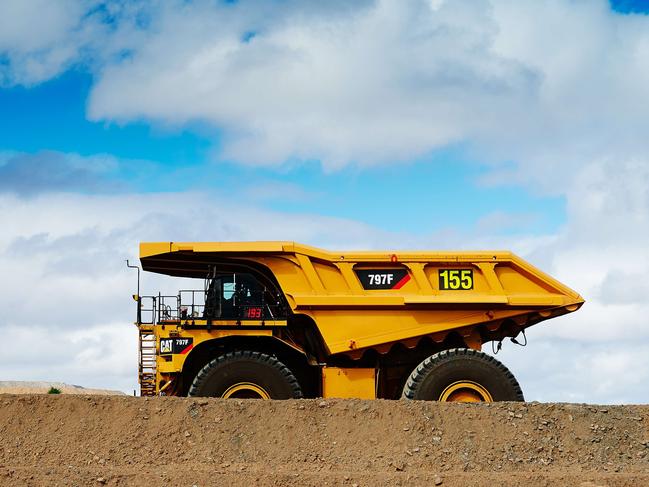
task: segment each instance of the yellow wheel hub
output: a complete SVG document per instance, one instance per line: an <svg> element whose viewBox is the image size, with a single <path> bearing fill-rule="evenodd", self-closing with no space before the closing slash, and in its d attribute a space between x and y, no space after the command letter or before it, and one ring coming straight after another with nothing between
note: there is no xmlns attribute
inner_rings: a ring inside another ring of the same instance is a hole
<svg viewBox="0 0 649 487"><path fill-rule="evenodd" d="M256 384L247 382L241 382L231 386L223 393L222 398L257 399L270 399L270 395L261 387Z"/></svg>
<svg viewBox="0 0 649 487"><path fill-rule="evenodd" d="M446 402L493 402L493 399L491 395L484 387L477 383L470 381L457 381L447 387L442 393L439 398L439 401Z"/></svg>

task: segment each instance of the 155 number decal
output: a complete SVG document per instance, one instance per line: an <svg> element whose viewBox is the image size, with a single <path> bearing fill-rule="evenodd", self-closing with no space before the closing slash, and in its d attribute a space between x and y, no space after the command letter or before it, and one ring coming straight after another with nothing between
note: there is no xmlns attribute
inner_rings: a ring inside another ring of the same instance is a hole
<svg viewBox="0 0 649 487"><path fill-rule="evenodd" d="M439 290L469 290L473 289L473 269L446 269L439 271Z"/></svg>

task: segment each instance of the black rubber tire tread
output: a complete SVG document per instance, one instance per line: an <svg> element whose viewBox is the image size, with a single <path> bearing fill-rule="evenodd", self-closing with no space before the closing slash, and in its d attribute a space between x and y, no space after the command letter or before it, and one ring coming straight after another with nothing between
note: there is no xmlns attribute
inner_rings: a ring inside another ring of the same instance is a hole
<svg viewBox="0 0 649 487"><path fill-rule="evenodd" d="M286 365L273 356L259 352L246 350L240 350L226 353L215 358L209 362L198 372L189 389L188 396L192 397L210 396L204 392L214 387L214 382L220 382L228 386L227 377L223 377L224 371L231 366L247 362L253 369L257 368L263 374L271 374L275 382L280 384L280 387L264 387L273 399L290 399L303 397L301 388L295 376ZM254 377L246 377L247 381L254 382L258 379Z"/></svg>
<svg viewBox="0 0 649 487"><path fill-rule="evenodd" d="M421 400L437 400L445 387L458 380L473 380L487 389L495 401L524 401L523 393L518 382L512 373L499 361L493 357L480 351L464 348L454 348L439 352L427 358L416 367L407 380L401 398ZM451 369L459 367L462 371Z"/></svg>

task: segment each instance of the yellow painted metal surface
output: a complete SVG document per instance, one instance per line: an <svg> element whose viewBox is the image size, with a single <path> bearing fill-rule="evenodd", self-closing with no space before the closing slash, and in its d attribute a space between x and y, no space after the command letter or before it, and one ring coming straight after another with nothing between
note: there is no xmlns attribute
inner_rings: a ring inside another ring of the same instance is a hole
<svg viewBox="0 0 649 487"><path fill-rule="evenodd" d="M324 367L322 371L322 394L324 398L349 398L372 399L376 399L376 392L375 369L365 368L350 368Z"/></svg>
<svg viewBox="0 0 649 487"><path fill-rule="evenodd" d="M157 349L158 352L156 360L156 382L159 390L160 383L168 380L176 374L182 371L183 366L193 349L202 343L211 340L219 339L232 336L272 336L272 329L262 330L257 329L253 330L238 328L229 330L225 329L214 330L196 329L184 329L179 326L164 325L153 326L156 335ZM184 353L161 354L160 344L162 340L170 338L186 338L192 340L192 346Z"/></svg>
<svg viewBox="0 0 649 487"><path fill-rule="evenodd" d="M384 353L389 345L425 336L440 342L449 331L457 331L472 348L480 348L480 335L474 331L477 324L492 332L507 321L522 329L543 320L574 311L584 302L579 294L510 252L502 251L439 252L425 251L327 251L291 242L159 242L140 244L140 254L143 270L178 276L205 278L210 266L222 260L250 262L266 267L274 275L293 313L307 315L315 321L329 354L346 353L353 357L370 347ZM364 270L392 270L406 273L407 278L394 289L365 289L357 275ZM470 272L470 283L461 280Z"/></svg>
<svg viewBox="0 0 649 487"><path fill-rule="evenodd" d="M257 384L249 382L241 382L233 385L226 390L221 397L224 398L235 398L258 399L271 399L270 394L263 388Z"/></svg>
<svg viewBox="0 0 649 487"><path fill-rule="evenodd" d="M440 396L438 401L445 402L493 402L493 398L487 389L478 383L471 381L458 381L447 386Z"/></svg>

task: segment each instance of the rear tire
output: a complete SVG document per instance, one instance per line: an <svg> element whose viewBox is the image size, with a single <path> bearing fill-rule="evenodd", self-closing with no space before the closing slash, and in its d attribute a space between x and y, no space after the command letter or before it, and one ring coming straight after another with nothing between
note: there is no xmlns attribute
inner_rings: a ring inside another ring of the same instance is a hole
<svg viewBox="0 0 649 487"><path fill-rule="evenodd" d="M235 351L219 356L208 363L198 372L189 389L188 396L194 396L236 398L289 399L303 397L299 383L291 371L274 356L252 351Z"/></svg>
<svg viewBox="0 0 649 487"><path fill-rule="evenodd" d="M454 402L524 401L523 393L517 381L511 372L500 362L493 357L479 351L463 348L454 348L437 353L429 357L419 364L411 374L404 387L402 397L417 400L430 400Z"/></svg>

